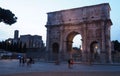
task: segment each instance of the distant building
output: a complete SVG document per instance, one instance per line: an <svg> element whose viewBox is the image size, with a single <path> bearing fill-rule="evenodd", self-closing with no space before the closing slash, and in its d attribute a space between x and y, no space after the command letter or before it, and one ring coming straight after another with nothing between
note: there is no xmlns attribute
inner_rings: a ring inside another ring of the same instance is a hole
<svg viewBox="0 0 120 76"><path fill-rule="evenodd" d="M17 31L16 29L14 32L14 39L18 39L19 33L18 29Z"/></svg>
<svg viewBox="0 0 120 76"><path fill-rule="evenodd" d="M13 44L13 38L9 38L5 41L11 44L12 42Z"/></svg>
<svg viewBox="0 0 120 76"><path fill-rule="evenodd" d="M26 44L26 48L40 48L44 47L43 40L42 41L42 36L34 35L35 36L29 35L21 35L20 38L20 42L22 42L22 44Z"/></svg>
<svg viewBox="0 0 120 76"><path fill-rule="evenodd" d="M14 32L14 38L10 38L6 40L7 42L15 44L13 43L22 43L22 46L26 45L26 47L27 49L32 48L43 48L44 46L43 39L42 41L42 36L37 35L33 35L33 36L29 34L27 35L20 35L20 38L19 36L19 32L20 31L16 30Z"/></svg>
<svg viewBox="0 0 120 76"><path fill-rule="evenodd" d="M19 34L19 31L17 30L14 31L14 36L13 43L17 43L19 40L19 36L18 38Z"/></svg>

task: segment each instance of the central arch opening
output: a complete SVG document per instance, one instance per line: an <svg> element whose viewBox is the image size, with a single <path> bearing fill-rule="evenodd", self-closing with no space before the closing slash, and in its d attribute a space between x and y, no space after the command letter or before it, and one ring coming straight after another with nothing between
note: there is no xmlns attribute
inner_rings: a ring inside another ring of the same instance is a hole
<svg viewBox="0 0 120 76"><path fill-rule="evenodd" d="M75 37L73 39L72 48L77 48L82 49L82 38L80 34L79 34L75 35Z"/></svg>
<svg viewBox="0 0 120 76"><path fill-rule="evenodd" d="M75 60L80 60L82 54L81 49L82 51L82 35L81 37L80 33L76 32L73 32L69 34L67 38L67 51L69 55L69 58L73 58Z"/></svg>
<svg viewBox="0 0 120 76"><path fill-rule="evenodd" d="M82 59L82 38L80 34L76 34L78 35L75 35L74 39L73 37L72 50L73 52L72 57L74 60L75 61L81 61Z"/></svg>

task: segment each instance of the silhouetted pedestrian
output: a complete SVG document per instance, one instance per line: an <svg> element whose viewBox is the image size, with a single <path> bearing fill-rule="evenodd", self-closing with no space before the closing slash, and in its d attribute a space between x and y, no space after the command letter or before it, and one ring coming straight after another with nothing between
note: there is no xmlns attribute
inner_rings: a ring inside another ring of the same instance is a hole
<svg viewBox="0 0 120 76"><path fill-rule="evenodd" d="M31 66L32 62L33 64L33 60L30 56L27 60L27 66Z"/></svg>
<svg viewBox="0 0 120 76"><path fill-rule="evenodd" d="M73 65L73 59L69 59L68 62L68 68L70 68L71 69Z"/></svg>
<svg viewBox="0 0 120 76"><path fill-rule="evenodd" d="M19 57L19 64L21 67L22 63L22 57Z"/></svg>
<svg viewBox="0 0 120 76"><path fill-rule="evenodd" d="M24 66L26 61L25 57L22 57L22 66Z"/></svg>

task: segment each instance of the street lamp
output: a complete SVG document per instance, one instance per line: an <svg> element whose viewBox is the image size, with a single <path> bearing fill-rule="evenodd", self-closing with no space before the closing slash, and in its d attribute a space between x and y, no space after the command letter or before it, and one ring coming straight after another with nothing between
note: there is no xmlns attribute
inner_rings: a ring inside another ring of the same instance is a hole
<svg viewBox="0 0 120 76"><path fill-rule="evenodd" d="M98 49L98 46L96 44L95 48Z"/></svg>

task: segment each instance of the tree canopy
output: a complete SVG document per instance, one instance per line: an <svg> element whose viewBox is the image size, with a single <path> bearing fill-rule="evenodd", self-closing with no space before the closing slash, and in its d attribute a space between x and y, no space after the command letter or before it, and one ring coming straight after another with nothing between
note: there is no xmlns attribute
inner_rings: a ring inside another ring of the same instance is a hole
<svg viewBox="0 0 120 76"><path fill-rule="evenodd" d="M120 52L120 42L117 40L111 42L115 43L114 44L114 48L115 50Z"/></svg>
<svg viewBox="0 0 120 76"><path fill-rule="evenodd" d="M13 14L10 10L4 9L0 7L0 22L2 22L6 24L10 25L14 24L17 20L17 16L16 18L15 14Z"/></svg>

